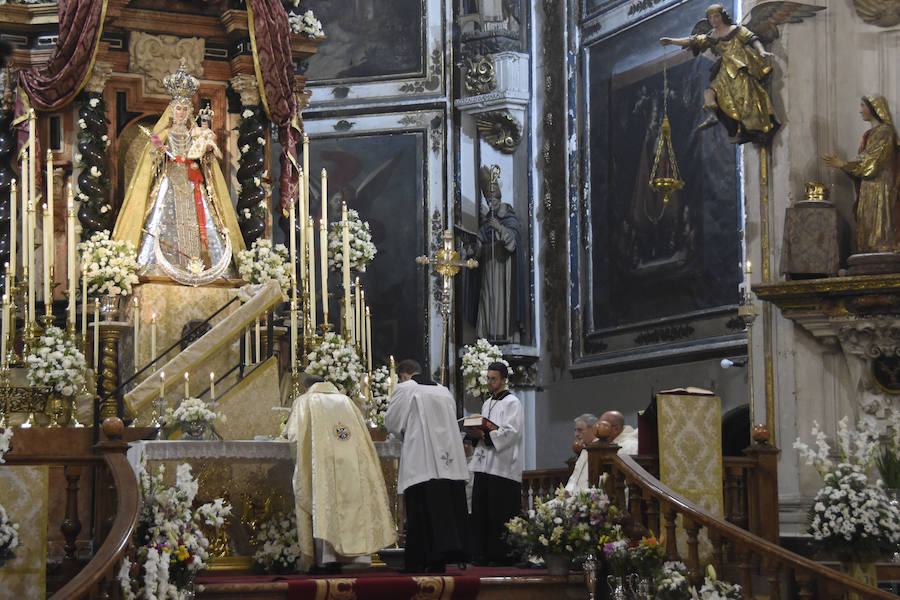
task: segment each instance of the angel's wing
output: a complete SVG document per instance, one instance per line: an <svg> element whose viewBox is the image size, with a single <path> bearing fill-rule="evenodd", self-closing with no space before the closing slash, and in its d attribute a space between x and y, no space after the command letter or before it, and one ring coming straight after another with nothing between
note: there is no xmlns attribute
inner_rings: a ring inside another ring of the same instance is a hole
<svg viewBox="0 0 900 600"><path fill-rule="evenodd" d="M814 16L816 12L826 9L825 7L789 1L778 0L757 4L744 19L743 25L758 36L763 44L767 45L780 37L777 27L785 23L799 23L805 18Z"/></svg>
<svg viewBox="0 0 900 600"><path fill-rule="evenodd" d="M881 27L892 27L900 23L900 4L895 0L853 0L853 4L857 14L864 22Z"/></svg>
<svg viewBox="0 0 900 600"><path fill-rule="evenodd" d="M705 18L697 22L693 28L691 32L691 36L698 35L703 35L708 33L712 28L707 19Z"/></svg>

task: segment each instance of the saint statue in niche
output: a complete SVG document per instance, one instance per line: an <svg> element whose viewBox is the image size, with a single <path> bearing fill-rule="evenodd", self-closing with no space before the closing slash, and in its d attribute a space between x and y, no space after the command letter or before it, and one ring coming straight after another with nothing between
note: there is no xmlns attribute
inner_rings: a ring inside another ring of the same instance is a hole
<svg viewBox="0 0 900 600"><path fill-rule="evenodd" d="M492 342L507 343L519 343L523 331L525 308L525 255L521 237L521 226L512 206L502 202L499 180L500 170L499 165L481 166L479 180L481 192L487 204L481 211L481 223L473 248L473 257L480 261L476 278L480 284L477 300L476 334Z"/></svg>
<svg viewBox="0 0 900 600"><path fill-rule="evenodd" d="M164 85L173 99L152 131L134 172L113 232L113 238L133 241L138 248L138 262L144 275L166 275L177 282L188 285L204 285L228 274L233 258L244 246L227 185L218 162L222 155L210 125L213 113L209 106L200 111L199 125L192 120L193 106L191 100L199 85L197 79L187 73L183 65L179 71L165 78Z"/></svg>

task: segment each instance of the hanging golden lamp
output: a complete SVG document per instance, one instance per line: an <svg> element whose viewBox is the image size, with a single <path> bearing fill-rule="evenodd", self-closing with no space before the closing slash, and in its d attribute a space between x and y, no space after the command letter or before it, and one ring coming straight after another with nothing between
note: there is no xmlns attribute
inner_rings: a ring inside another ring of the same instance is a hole
<svg viewBox="0 0 900 600"><path fill-rule="evenodd" d="M671 140L671 128L667 113L667 101L668 93L666 68L664 62L664 105L663 118L653 164L650 175L649 185L654 191L663 195L663 206L668 203L669 195L678 190L682 189L685 183L680 177L676 159Z"/></svg>

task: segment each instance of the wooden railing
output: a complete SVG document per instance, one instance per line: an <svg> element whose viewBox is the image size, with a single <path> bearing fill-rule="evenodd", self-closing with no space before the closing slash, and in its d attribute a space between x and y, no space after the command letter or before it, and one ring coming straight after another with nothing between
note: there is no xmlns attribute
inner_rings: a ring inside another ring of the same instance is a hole
<svg viewBox="0 0 900 600"><path fill-rule="evenodd" d="M91 449L78 434L90 434L89 430L38 430L37 434L23 433L19 430L13 435L12 449L4 458L9 465L45 465L63 469L66 481L65 509L60 526L64 539L64 555L61 567L62 578L65 584L49 597L53 600L92 598L118 598L116 574L123 558L128 550L136 526L139 508L139 490L135 474L126 457L128 444L122 440L124 427L120 419L113 418L105 420L102 429L106 438ZM77 539L82 529L78 506L81 484L86 469L94 472L94 529L92 539L96 551L90 561L79 571L75 552ZM41 448L43 433L52 431L69 433L58 436L71 438L69 446Z"/></svg>
<svg viewBox="0 0 900 600"><path fill-rule="evenodd" d="M746 456L741 457L723 456L723 501L725 520L775 543L779 543L777 471L778 450L770 446L755 444L744 451ZM532 507L535 498L552 495L558 485L566 483L572 468L563 467L558 469L524 471L522 477L522 506L525 511ZM639 455L631 458L656 479L659 473L658 457L654 455Z"/></svg>
<svg viewBox="0 0 900 600"><path fill-rule="evenodd" d="M618 446L600 441L587 445L589 456L589 481L596 486L602 474L607 474L605 485L612 502L622 510L624 529L629 536L637 537L649 531L664 531L666 560L680 560L687 565L691 582L698 585L704 579L699 554L699 535L704 529L712 545L712 563L722 579L736 579L741 586L745 599L754 598L754 593L767 595L771 600L779 600L783 598L820 599L842 598L847 592L856 593L860 598L897 599L894 595L861 583L834 570L785 549L728 521L712 516L667 487L630 457L621 457L616 454ZM686 535L687 557L680 555L676 542L676 527L682 527ZM675 525L678 515L682 520L680 526Z"/></svg>

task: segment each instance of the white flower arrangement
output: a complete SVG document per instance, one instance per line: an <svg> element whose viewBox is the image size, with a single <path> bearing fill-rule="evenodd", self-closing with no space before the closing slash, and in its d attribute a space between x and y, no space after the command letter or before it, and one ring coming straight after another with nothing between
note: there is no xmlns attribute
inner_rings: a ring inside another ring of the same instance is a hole
<svg viewBox="0 0 900 600"><path fill-rule="evenodd" d="M19 527L19 523L13 523L7 513L6 509L0 504L0 567L3 567L6 562L15 558L15 549L20 545L18 533Z"/></svg>
<svg viewBox="0 0 900 600"><path fill-rule="evenodd" d="M260 525L256 538L256 550L253 556L254 565L259 570L267 573L286 574L298 572L301 555L297 529L296 516L293 512L286 512L274 516Z"/></svg>
<svg viewBox="0 0 900 600"><path fill-rule="evenodd" d="M169 422L180 424L196 423L200 422L208 426L218 422L224 423L226 419L225 415L217 413L210 408L206 402L199 398L194 397L190 397L181 401L179 405L172 413Z"/></svg>
<svg viewBox="0 0 900 600"><path fill-rule="evenodd" d="M688 570L685 564L679 561L667 561L663 563L659 576L655 578L655 593L654 598L657 600L684 600L691 597L691 587L687 578Z"/></svg>
<svg viewBox="0 0 900 600"><path fill-rule="evenodd" d="M321 21L316 18L312 10L308 10L300 15L290 12L288 16L289 25L291 33L303 35L312 38L324 37L324 29Z"/></svg>
<svg viewBox="0 0 900 600"><path fill-rule="evenodd" d="M373 260L376 254L377 250L372 238L368 222L361 220L358 212L354 209L348 209L348 222L350 253L350 269L354 271L365 272L367 264ZM340 221L330 222L328 238L328 263L331 270L337 271L343 269L343 242L342 225Z"/></svg>
<svg viewBox="0 0 900 600"><path fill-rule="evenodd" d="M252 284L258 284L265 283L271 280L277 281L283 293L287 296L290 292L291 285L290 274L290 258L288 249L282 244L273 245L269 239L260 238L255 241L249 250L240 251L238 255L239 273L244 280Z"/></svg>
<svg viewBox="0 0 900 600"><path fill-rule="evenodd" d="M900 550L900 508L891 503L880 479L873 485L869 483L867 474L871 467L878 444L878 437L871 419L861 418L856 431L849 430L846 416L838 424L838 444L840 460L836 465L831 459L831 449L823 433L815 421L812 431L818 449L814 451L798 439L793 445L807 463L814 466L823 479L824 485L815 496L810 512L809 532L822 547L844 560L862 562Z"/></svg>
<svg viewBox="0 0 900 600"><path fill-rule="evenodd" d="M369 424L373 427L384 427L384 416L387 410L390 398L388 392L390 384L390 376L388 367L382 366L372 370L370 386L371 384L372 404L369 410Z"/></svg>
<svg viewBox="0 0 900 600"><path fill-rule="evenodd" d="M692 597L699 600L742 600L743 594L740 585L730 583L717 579L715 570L712 565L707 565L706 574L703 584L699 590L692 590Z"/></svg>
<svg viewBox="0 0 900 600"><path fill-rule="evenodd" d="M127 295L131 293L133 285L138 283L138 272L137 256L134 244L129 241L110 240L109 231L103 230L94 233L88 241L80 243L78 247L82 263L87 268L88 288L88 294L107 295Z"/></svg>
<svg viewBox="0 0 900 600"><path fill-rule="evenodd" d="M4 457L6 453L10 450L11 445L11 441L13 434L14 428L8 427L0 431L0 463L5 463Z"/></svg>
<svg viewBox="0 0 900 600"><path fill-rule="evenodd" d="M319 376L335 385L342 393L351 396L357 391L363 370L360 359L354 347L340 335L334 332L328 332L318 346L307 354L308 365L307 372Z"/></svg>
<svg viewBox="0 0 900 600"><path fill-rule="evenodd" d="M61 328L53 326L46 329L37 341L25 361L28 368L27 378L30 385L35 386L50 387L55 392L63 396L71 397L85 386L86 362L84 356Z"/></svg>
<svg viewBox="0 0 900 600"><path fill-rule="evenodd" d="M231 514L231 507L220 498L192 509L199 486L187 464L178 465L176 473L176 486L163 487L164 466L160 466L156 475L150 475L146 469L146 461L143 457L138 466L138 476L142 497L142 501L134 542L137 547L135 564L125 559L117 576L125 600L158 599L186 600L193 597L192 582L196 574L206 566L209 541L203 533L201 524L216 528L223 526L225 517Z"/></svg>
<svg viewBox="0 0 900 600"><path fill-rule="evenodd" d="M477 394L487 394L487 369L491 362L500 362L509 367L508 362L503 358L500 349L483 338L479 338L474 345L465 345L462 360L462 368L465 387Z"/></svg>

